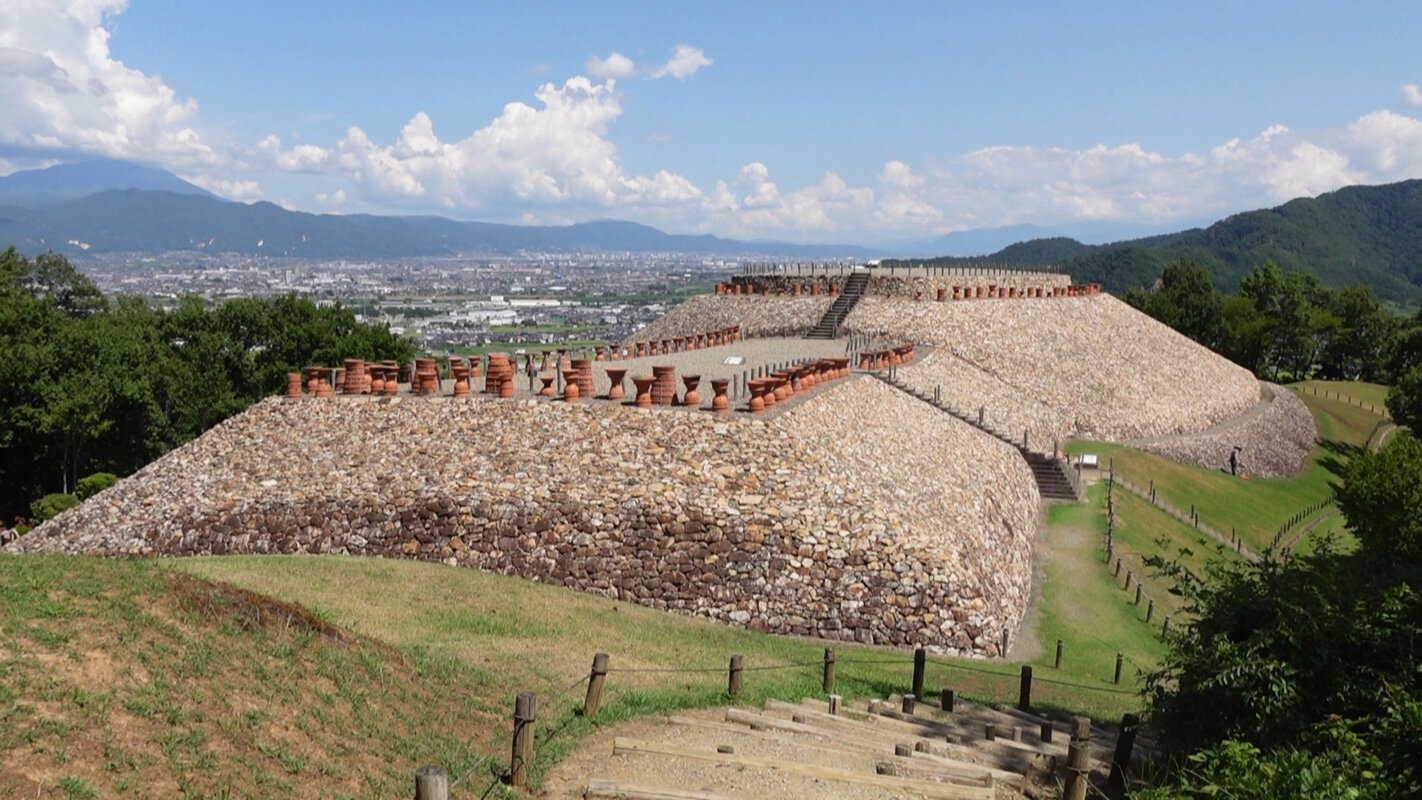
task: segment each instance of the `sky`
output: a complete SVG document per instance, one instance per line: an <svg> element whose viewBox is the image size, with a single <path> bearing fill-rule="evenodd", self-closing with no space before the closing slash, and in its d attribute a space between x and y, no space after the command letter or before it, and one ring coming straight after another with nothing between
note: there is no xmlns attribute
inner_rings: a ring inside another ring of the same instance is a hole
<svg viewBox="0 0 1422 800"><path fill-rule="evenodd" d="M456 2L105 0L3 0L0 4L0 174L93 156L115 157L163 167L228 199L323 213L437 214L457 219L542 224L625 218L674 232L805 242L884 244L1023 223L1068 230L1093 226L1184 227L1346 186L1422 178L1422 3L1188 2L967 3L755 2L482 3Z"/></svg>

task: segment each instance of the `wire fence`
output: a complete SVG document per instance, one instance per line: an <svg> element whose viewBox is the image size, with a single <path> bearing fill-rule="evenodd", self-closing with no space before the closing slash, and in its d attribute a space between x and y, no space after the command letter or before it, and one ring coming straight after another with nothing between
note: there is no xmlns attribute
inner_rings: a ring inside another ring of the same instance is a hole
<svg viewBox="0 0 1422 800"><path fill-rule="evenodd" d="M1391 421L1391 416L1385 405L1381 406L1374 402L1362 400L1343 393L1337 390L1331 390L1325 387L1321 393L1318 387L1295 384L1289 387L1302 394L1306 394L1317 397L1339 401L1363 409L1380 416L1387 421Z"/></svg>

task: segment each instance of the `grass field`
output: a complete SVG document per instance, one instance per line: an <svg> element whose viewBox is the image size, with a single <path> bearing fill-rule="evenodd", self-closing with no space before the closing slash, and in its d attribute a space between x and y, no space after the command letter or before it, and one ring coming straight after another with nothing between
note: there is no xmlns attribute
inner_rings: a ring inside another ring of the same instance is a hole
<svg viewBox="0 0 1422 800"><path fill-rule="evenodd" d="M837 648L838 692L851 697L905 691L911 680L910 651L762 634L509 577L421 562L330 556L232 556L147 562L0 556L0 796L73 797L374 797L405 794L413 767L438 762L459 777L455 798L503 792L496 780L506 765L513 697L523 690L540 695L536 777L595 726L644 713L726 703L726 665L732 653L745 656L744 702L819 695L824 646ZM1015 702L1021 664L1034 665L1036 706L1111 720L1140 707L1139 679L1165 655L1160 618L1181 613L1178 599L1142 563L1152 553L1173 556L1197 572L1218 547L1128 492L1116 492L1115 547L1158 605L1152 623L1105 561L1104 483L1097 483L1084 504L1052 504L1038 547L1039 592L1032 619L1009 661L930 658L925 688L985 701ZM1280 520L1326 493L1340 466L1375 430L1378 417L1342 401L1305 395L1324 440L1303 476L1289 481L1242 481L1123 448L1084 442L1073 447L1115 459L1116 469L1186 509L1195 502L1204 520L1224 530L1237 526L1252 542L1271 537ZM596 722L579 715L588 668L596 651L611 655L605 705ZM15 766L42 764L45 781L31 781ZM1324 512L1318 530L1341 529L1342 519ZM275 601L216 586L198 578L227 582ZM1117 652L1126 662L1121 686L1112 682ZM1062 668L1054 667L1057 640L1065 645Z"/></svg>
<svg viewBox="0 0 1422 800"><path fill-rule="evenodd" d="M451 660L353 638L311 614L167 570L155 562L48 556L0 556L0 797L29 798L376 798L406 795L414 767L435 760L478 780L491 774L483 756L494 714L478 671Z"/></svg>
<svg viewBox="0 0 1422 800"><path fill-rule="evenodd" d="M1117 473L1143 488L1154 481L1158 497L1185 511L1195 506L1202 522L1226 533L1235 528L1248 547L1261 551L1270 544L1279 528L1296 512L1331 494L1345 463L1368 442L1369 435L1377 428L1381 418L1363 408L1342 401L1305 394L1301 397L1314 415L1320 441L1303 472L1295 478L1240 480L1223 472L1182 465L1143 451L1108 443L1084 441L1071 442L1067 450L1075 454L1093 452L1101 455L1103 468L1112 463ZM1377 392L1383 388L1366 384L1352 384L1351 389Z"/></svg>

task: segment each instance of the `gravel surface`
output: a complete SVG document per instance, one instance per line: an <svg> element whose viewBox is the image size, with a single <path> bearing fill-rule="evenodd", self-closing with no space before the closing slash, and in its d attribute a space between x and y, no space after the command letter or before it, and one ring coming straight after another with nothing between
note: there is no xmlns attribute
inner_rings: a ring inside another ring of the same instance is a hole
<svg viewBox="0 0 1422 800"><path fill-rule="evenodd" d="M1021 401L1034 400L1064 416L1073 437L1121 440L1196 432L1249 410L1260 398L1258 384L1250 373L1107 294L1086 297L943 302L864 298L846 320L846 328L856 331L885 331L888 335L933 344L1019 392ZM988 412L1010 418L1012 412Z"/></svg>
<svg viewBox="0 0 1422 800"><path fill-rule="evenodd" d="M1031 550L1039 498L1030 472L1012 448L870 377L831 383L773 419L666 408L641 410L604 402L574 404L536 400L348 397L263 401L8 546L9 550L134 555L349 552L436 560L499 571L764 630L893 644L921 642L955 652L995 655L1002 628L1015 632L1030 596Z"/></svg>
<svg viewBox="0 0 1422 800"><path fill-rule="evenodd" d="M701 295L693 297L671 309L665 316L638 331L620 344L629 346L636 342L715 330L739 324L746 337L795 337L808 332L822 317L835 299L827 296L748 296Z"/></svg>

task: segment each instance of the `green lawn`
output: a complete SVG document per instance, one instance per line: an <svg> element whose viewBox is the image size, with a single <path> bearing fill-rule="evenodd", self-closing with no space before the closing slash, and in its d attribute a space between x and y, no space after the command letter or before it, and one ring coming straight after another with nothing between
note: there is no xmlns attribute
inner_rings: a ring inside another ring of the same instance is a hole
<svg viewBox="0 0 1422 800"><path fill-rule="evenodd" d="M493 703L510 702L517 692L555 693L586 675L595 652L608 652L613 670L606 688L628 711L723 703L730 654L744 654L746 667L757 667L745 678L745 691L752 700L769 696L788 698L820 694L824 647L837 648L837 686L841 694L882 696L907 689L911 678L910 651L763 634L511 577L420 562L342 557L226 556L175 560L171 566L314 608L341 624L379 640L471 664L485 677ZM1112 717L1138 706L1138 698L1108 685L1116 646L1109 631L1095 630L1095 614L1080 615L1092 621L1092 638L1110 652L1090 662L1079 656L1057 677L1089 688L1043 687L1036 697L1045 706ZM933 657L927 671L928 689L953 688L962 696L995 701L1016 700L1019 663ZM1130 650L1148 658L1149 648L1140 649L1140 631L1130 629ZM560 700L560 710L569 711L583 699L577 690ZM1065 616L1051 600L1042 615L1048 621ZM760 668L794 664L797 668L782 670ZM1087 576L1101 582L1099 569ZM686 672L661 672L668 668L693 670Z"/></svg>
<svg viewBox="0 0 1422 800"><path fill-rule="evenodd" d="M1149 626L1145 622L1146 604L1134 606L1134 592L1124 593L1105 562L1105 483L1090 487L1088 504L1054 504L1049 507L1049 525L1037 547L1044 574L1039 605L1038 635L1043 649L1035 660L1034 675L1054 679L1058 673L1053 667L1057 639L1063 641L1064 655L1061 674L1107 686L1113 678L1117 652L1125 657L1122 686L1134 687L1141 673L1153 670L1165 653L1165 643L1159 637L1160 613Z"/></svg>
<svg viewBox="0 0 1422 800"><path fill-rule="evenodd" d="M1332 381L1308 380L1289 385L1301 388L1303 394L1310 396L1327 397L1331 398L1341 396L1344 402L1351 400L1354 405L1361 403L1372 413L1381 415L1386 413L1385 402L1389 387L1379 384L1355 381Z"/></svg>
<svg viewBox="0 0 1422 800"><path fill-rule="evenodd" d="M1194 505L1202 522L1227 535L1234 528L1250 548L1259 551L1271 544L1278 529L1300 510L1330 495L1345 463L1367 441L1380 419L1362 408L1334 399L1304 395L1303 399L1314 415L1321 442L1303 472L1294 478L1240 480L1221 471L1183 465L1128 447L1103 442L1073 441L1066 449L1075 454L1090 452L1101 454L1103 470L1113 463L1117 474L1146 489L1153 480L1158 497L1187 512Z"/></svg>

